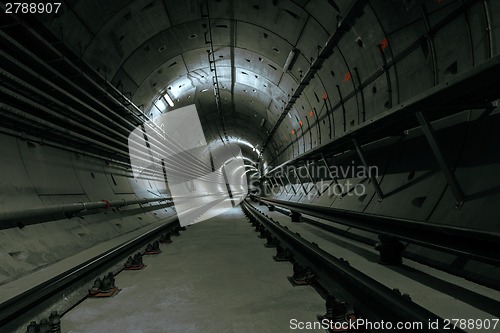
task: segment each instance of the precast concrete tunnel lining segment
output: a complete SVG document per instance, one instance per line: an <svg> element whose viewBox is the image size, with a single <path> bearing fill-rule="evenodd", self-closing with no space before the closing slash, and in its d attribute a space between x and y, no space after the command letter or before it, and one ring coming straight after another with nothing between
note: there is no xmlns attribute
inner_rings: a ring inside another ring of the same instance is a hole
<svg viewBox="0 0 500 333"><path fill-rule="evenodd" d="M500 1L494 0L136 0L65 0L37 7L0 0L0 283L20 292L14 283L27 280L42 268L79 256L82 263L113 245L144 232L142 239L163 222L190 212L182 225L211 218L220 213L240 219L233 206L245 201L247 218L262 220L262 235L274 246L277 238L265 216L250 207L250 198L268 206L275 219L279 211L307 224L294 226L315 242L334 238L322 234L331 232L342 235L365 244L385 243L403 247L402 257L499 290L500 270L497 260L463 234L486 236L485 244L498 244L500 237L499 109L500 87ZM171 119L176 110L195 110L196 117L183 126ZM421 226L429 235L408 235L411 226ZM463 251L451 245L461 241L468 242ZM0 330L12 321L0 317ZM5 294L0 306L15 298ZM55 298L62 284L50 292ZM380 229L365 224L375 220ZM444 233L451 238L439 241Z"/></svg>

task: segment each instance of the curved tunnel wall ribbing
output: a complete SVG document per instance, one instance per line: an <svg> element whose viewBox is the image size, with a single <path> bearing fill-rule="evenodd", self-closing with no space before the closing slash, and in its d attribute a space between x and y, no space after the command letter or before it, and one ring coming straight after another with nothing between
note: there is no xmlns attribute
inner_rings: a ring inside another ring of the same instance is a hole
<svg viewBox="0 0 500 333"><path fill-rule="evenodd" d="M485 63L498 57L500 37L500 2L495 0L477 1L374 1L363 1L348 23L349 27L277 128L264 152L262 161L273 167L339 139L397 106ZM195 102L200 111L207 141L218 140L221 131L212 89L211 73L206 51L204 10L198 1L131 1L126 5L97 1L72 1L71 9L42 22L65 46L147 112L152 100L165 90L172 93L177 107ZM380 203L369 180L351 179L367 186L365 196L322 196L310 198L300 194L301 184L295 180L296 196L281 190L280 198L376 214L496 231L500 222L497 209L500 183L496 147L498 143L498 107L460 105L460 111L446 113L437 107L434 126L446 160L455 174L467 199L461 209L455 209L456 201L420 129L410 122L404 130L384 132L381 140L362 142L368 161L379 169L378 181L385 196ZM222 108L230 134L260 146L276 123L305 73L355 1L313 1L209 1L221 92ZM25 206L107 199L136 198L136 185L129 172L119 171L100 160L2 135L2 161L7 171L2 174L2 200L11 210ZM3 280L11 278L103 240L133 229L158 218L164 211L159 210L140 221L137 216L119 217L122 229L109 222L109 215L90 216L2 231L7 255ZM353 146L329 152L327 162L339 166L360 163ZM282 67L292 49L300 50L292 69L284 71ZM52 240L28 244L26 240L37 237L40 233ZM153 117L160 111L152 109L148 115ZM152 183L151 191L162 194ZM146 191L143 196L155 197Z"/></svg>

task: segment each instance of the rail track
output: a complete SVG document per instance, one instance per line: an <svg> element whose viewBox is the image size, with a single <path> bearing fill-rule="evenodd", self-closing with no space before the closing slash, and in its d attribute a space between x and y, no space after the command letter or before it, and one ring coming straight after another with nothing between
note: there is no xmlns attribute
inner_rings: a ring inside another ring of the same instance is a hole
<svg viewBox="0 0 500 333"><path fill-rule="evenodd" d="M288 279L295 285L314 284L326 300L326 315L317 318L318 322L327 319L330 323L358 322L357 330L348 330L344 332L388 332L387 325L394 327L400 323L422 323L421 332L464 332L468 330L446 326L446 319L412 300L409 296L391 288L376 279L372 275L358 269L343 258L335 256L333 252L313 242L307 237L295 232L293 227L288 227L259 210L261 207L247 199L241 205L243 211L261 237L267 239L266 247L277 248L276 261L292 261L294 274ZM60 293L70 286L95 277L108 267L122 260L163 233L170 232L179 226L177 217L170 217L160 226L145 233L70 269L41 284L37 285L14 297L0 304L0 332L22 314L24 316L45 300ZM293 203L281 205L293 212L311 213L313 206L298 207ZM253 199L274 207L283 204L276 200L254 197ZM368 328L365 323L386 323L384 327ZM342 221L346 225L351 223L348 217L344 216ZM418 331L414 329L400 329L394 331ZM332 216L323 211L321 216ZM488 261L495 260L494 253ZM351 221L360 224L359 219ZM476 258L481 253L476 250ZM429 323L437 325L430 328ZM396 230L390 235L395 236ZM371 225L372 230L377 225Z"/></svg>
<svg viewBox="0 0 500 333"><path fill-rule="evenodd" d="M55 276L48 280L32 287L20 294L7 300L0 304L0 331L4 333L4 329L11 330L13 323L21 316L26 317L40 304L52 297L62 293L70 286L77 285L84 280L92 279L106 269L125 259L132 253L143 247L153 240L158 238L161 234L170 232L179 227L178 219L175 215L166 219L163 224L115 247L76 266Z"/></svg>
<svg viewBox="0 0 500 333"><path fill-rule="evenodd" d="M341 321L363 320L367 322L376 323L385 322L394 327L400 323L422 323L422 328L417 331L438 332L465 332L460 329L447 327L446 320L416 303L406 294L401 293L388 287L353 267L344 258L338 258L323 249L317 244L309 241L273 219L247 201L242 204L242 209L252 224L262 235L268 239L268 243L278 248L277 257L286 250L286 257L294 264L294 276L300 281L304 281L316 284L323 288L327 297L327 317L330 312L330 319ZM368 330L372 332L388 332L387 328ZM430 329L428 323L438 323ZM331 313L337 313L337 320ZM325 318L317 318L321 320Z"/></svg>

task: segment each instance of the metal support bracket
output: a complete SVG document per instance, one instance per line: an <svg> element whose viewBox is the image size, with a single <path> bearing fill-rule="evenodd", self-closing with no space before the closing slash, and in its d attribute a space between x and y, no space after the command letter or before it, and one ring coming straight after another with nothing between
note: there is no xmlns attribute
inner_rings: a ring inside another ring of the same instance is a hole
<svg viewBox="0 0 500 333"><path fill-rule="evenodd" d="M294 193L295 196L297 193L289 178L287 173L285 173L285 176L288 182L288 183L291 187Z"/></svg>
<svg viewBox="0 0 500 333"><path fill-rule="evenodd" d="M278 179L279 181L282 185L284 190L288 195L289 193L289 191L286 187L281 177L276 177L277 181Z"/></svg>
<svg viewBox="0 0 500 333"><path fill-rule="evenodd" d="M270 183L271 183L272 194L273 193L274 195L274 188L275 186L279 188L279 184L278 183L274 177L275 176L272 176L268 178ZM274 183L273 181L274 179Z"/></svg>
<svg viewBox="0 0 500 333"><path fill-rule="evenodd" d="M292 223L293 222L299 222L301 221L301 217L302 215L298 212L292 210L290 215Z"/></svg>
<svg viewBox="0 0 500 333"><path fill-rule="evenodd" d="M271 175L270 180L275 180L273 181L275 182L271 181L272 185L273 183L273 189L275 185L277 187L279 188L279 184L275 177L273 175L272 177Z"/></svg>
<svg viewBox="0 0 500 333"><path fill-rule="evenodd" d="M310 174L309 168L306 162L304 160L303 164L306 169L307 174L309 179L314 186L317 192L317 194L318 198L321 194L320 190L317 185L313 178L312 177L311 172Z"/></svg>
<svg viewBox="0 0 500 333"><path fill-rule="evenodd" d="M297 173L296 169L294 168L293 170L297 179L298 179L303 189L305 195L306 195L308 194L308 190L307 192L306 188L301 179Z"/></svg>
<svg viewBox="0 0 500 333"><path fill-rule="evenodd" d="M264 185L267 190L268 187L270 192L272 195L272 187L270 186L268 182L264 182ZM260 201L259 204L260 205L262 205Z"/></svg>
<svg viewBox="0 0 500 333"><path fill-rule="evenodd" d="M375 249L379 251L380 255L380 263L387 265L397 265L402 264L403 259L402 257L402 253L405 248L404 244L396 238L381 234L379 237L380 241L375 245Z"/></svg>
<svg viewBox="0 0 500 333"><path fill-rule="evenodd" d="M329 177L332 179L332 184L333 182L336 186L340 186L340 184L338 181L338 180L333 174L330 169L330 167L327 162L325 158L322 153L320 153L321 159L326 168L328 172ZM329 187L332 185L331 183Z"/></svg>
<svg viewBox="0 0 500 333"><path fill-rule="evenodd" d="M272 177L266 177L266 181L270 184L271 191L274 187L274 184L271 178Z"/></svg>
<svg viewBox="0 0 500 333"><path fill-rule="evenodd" d="M363 165L367 171L368 173L369 178L379 198L379 202L383 200L384 196L379 184L376 178L376 176L371 173L368 163L363 150L356 139L355 138L352 140L358 155Z"/></svg>
<svg viewBox="0 0 500 333"><path fill-rule="evenodd" d="M442 152L442 150L431 124L426 114L422 112L416 112L415 114L419 123L422 128L424 134L437 161L439 166L445 177L449 186L453 193L456 200L456 208L460 209L465 201L465 197L458 181L453 171L449 166Z"/></svg>

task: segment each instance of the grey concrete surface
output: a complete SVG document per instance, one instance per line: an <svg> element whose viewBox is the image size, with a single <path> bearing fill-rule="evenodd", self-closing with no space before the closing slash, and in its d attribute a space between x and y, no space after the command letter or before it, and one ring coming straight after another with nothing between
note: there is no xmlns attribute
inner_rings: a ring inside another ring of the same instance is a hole
<svg viewBox="0 0 500 333"><path fill-rule="evenodd" d="M482 103L498 98L498 83L480 70L494 64L492 74L498 70L500 47L500 0L467 1L307 0L253 1L145 0L111 1L88 0L84 1L63 1L58 15L2 15L1 37L2 102L0 116L0 208L5 212L62 203L143 198L169 194L163 178L134 177L129 168L128 136L131 130L166 112L195 102L199 108L206 141L213 145L225 137L240 142L246 156L264 171L323 146L327 166L360 166L355 149L343 139L359 138L369 164L376 167L384 201L377 200L370 183L362 177L340 179L341 184L351 180L365 184L368 192L360 196L324 195L318 203L329 207L498 232L500 185L498 145L500 138L500 107ZM97 214L81 219L58 220L38 225L3 224L0 233L0 283L12 281L162 218L160 210L143 215L119 218L121 213ZM420 110L438 118L432 124L444 157L455 174L467 200L461 209L456 209L456 200L425 138L410 116L402 122L390 120L398 112L406 115ZM334 238L326 239L311 230L309 234L370 272L376 271L375 263L345 251ZM500 276L500 267L467 263L462 270L492 279ZM297 194L288 196L291 201L308 202L300 184L310 188L309 177L300 176L289 185ZM420 277L421 284L448 282L452 277L444 276L435 281L433 272ZM390 121L365 137L369 123ZM447 283L449 300L462 297ZM408 109L408 105L424 96L419 110ZM176 102L173 107L161 102L165 93ZM427 294L406 284L413 296ZM404 278L394 275L391 285L396 287ZM335 46L332 54L322 55L327 46ZM448 256L436 255L436 261L448 261ZM284 66L291 54L296 63ZM417 274L409 270L400 272L404 276ZM440 89L450 91L442 95L433 95ZM358 254L368 252L354 244ZM260 266L257 271L269 274Z"/></svg>
<svg viewBox="0 0 500 333"><path fill-rule="evenodd" d="M42 283L64 272L109 250L121 244L131 240L149 231L161 226L165 223L165 219L151 224L142 228L101 243L88 249L83 250L76 254L33 272L32 273L2 285L0 289L0 303L19 295L27 289Z"/></svg>
<svg viewBox="0 0 500 333"><path fill-rule="evenodd" d="M260 206L256 203L252 202L254 206L282 225L288 227L291 231L300 233L301 237L311 242L315 242L324 250L336 257L346 259L353 267L390 288L397 288L403 293L408 293L414 302L443 318L452 319L487 319L498 318L500 306L500 292L467 280L404 258L403 265L397 266L382 265L378 263L379 256L378 251L366 244L325 231L317 227L304 222L291 222L291 218L277 211L269 211L266 206ZM484 332L484 330L464 330L468 332Z"/></svg>
<svg viewBox="0 0 500 333"><path fill-rule="evenodd" d="M101 332L167 332L171 333L182 332L290 332L290 320L315 321L317 315L324 313L324 301L311 286L293 287L286 278L293 273L290 263L273 261L274 249L264 248L265 240L259 238L242 214L241 209L237 207L228 212L204 222L189 227L178 237L172 237L174 243L160 246L164 251L158 256L144 256L145 269L141 271L124 271L117 276L116 285L123 290L114 297L106 299L88 299L64 316L61 322L64 332L80 333Z"/></svg>

